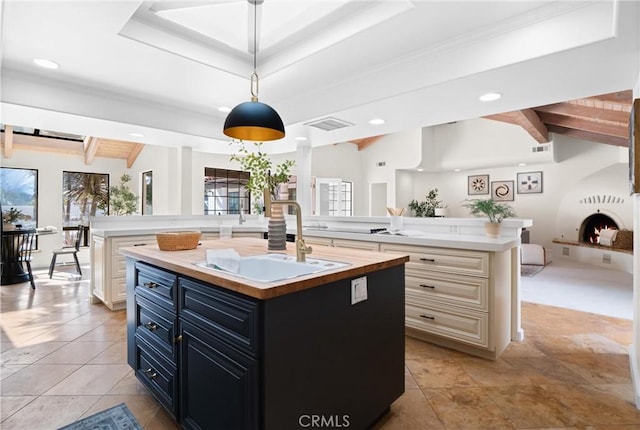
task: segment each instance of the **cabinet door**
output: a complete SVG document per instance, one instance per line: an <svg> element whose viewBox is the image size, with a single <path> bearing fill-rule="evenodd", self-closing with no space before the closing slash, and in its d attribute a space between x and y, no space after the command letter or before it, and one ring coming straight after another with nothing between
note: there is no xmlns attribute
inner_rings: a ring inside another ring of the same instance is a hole
<svg viewBox="0 0 640 430"><path fill-rule="evenodd" d="M258 362L252 358L231 347L213 335L184 320L180 320L182 340L181 345L181 362L180 371L181 389L180 420L186 429L232 429L237 430L258 428L259 405L258 398Z"/></svg>

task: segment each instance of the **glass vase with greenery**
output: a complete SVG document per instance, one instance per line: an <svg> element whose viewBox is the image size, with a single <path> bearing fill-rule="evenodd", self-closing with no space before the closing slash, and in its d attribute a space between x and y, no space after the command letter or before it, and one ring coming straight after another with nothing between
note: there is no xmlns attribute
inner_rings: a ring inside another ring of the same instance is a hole
<svg viewBox="0 0 640 430"><path fill-rule="evenodd" d="M250 150L242 140L235 140L230 143L239 146L236 153L231 155L230 159L239 163L242 170L250 173L249 179L246 185L246 189L251 193L252 201L253 213L261 213L263 206L263 189L268 188L273 199L277 199L277 194L278 186L289 181L291 169L296 163L292 160L286 160L279 164L274 165L272 161L265 152L262 151L262 142L253 142L254 148Z"/></svg>

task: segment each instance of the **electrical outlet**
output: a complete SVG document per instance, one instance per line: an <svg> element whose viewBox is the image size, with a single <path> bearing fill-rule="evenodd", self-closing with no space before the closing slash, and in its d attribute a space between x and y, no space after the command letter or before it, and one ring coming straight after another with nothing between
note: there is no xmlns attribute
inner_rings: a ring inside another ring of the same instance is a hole
<svg viewBox="0 0 640 430"><path fill-rule="evenodd" d="M367 276L358 278L351 280L351 304L353 305L360 302L367 300Z"/></svg>
<svg viewBox="0 0 640 430"><path fill-rule="evenodd" d="M562 247L562 255L565 256L569 256L569 254L570 252L568 247Z"/></svg>
<svg viewBox="0 0 640 430"><path fill-rule="evenodd" d="M611 254L606 254L606 253L602 255L602 262L606 264L611 264Z"/></svg>

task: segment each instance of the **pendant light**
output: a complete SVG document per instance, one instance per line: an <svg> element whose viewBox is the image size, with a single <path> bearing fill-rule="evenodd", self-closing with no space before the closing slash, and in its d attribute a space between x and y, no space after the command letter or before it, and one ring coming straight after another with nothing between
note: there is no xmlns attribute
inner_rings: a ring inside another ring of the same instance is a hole
<svg viewBox="0 0 640 430"><path fill-rule="evenodd" d="M256 70L257 42L257 4L263 2L263 0L247 0L254 6L253 59L253 64L254 70L250 77L251 91L251 101L242 103L233 108L226 118L223 131L225 135L236 139L263 142L280 139L285 136L284 126L282 120L277 112L270 106L258 101L259 80Z"/></svg>

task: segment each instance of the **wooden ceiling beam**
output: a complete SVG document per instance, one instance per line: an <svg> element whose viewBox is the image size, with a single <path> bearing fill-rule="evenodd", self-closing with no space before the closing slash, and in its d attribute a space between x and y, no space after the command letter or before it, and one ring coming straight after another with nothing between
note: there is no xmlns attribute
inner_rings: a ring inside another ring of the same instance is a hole
<svg viewBox="0 0 640 430"><path fill-rule="evenodd" d="M525 109L517 112L523 128L539 143L549 143L549 134L546 126L535 111L531 109Z"/></svg>
<svg viewBox="0 0 640 430"><path fill-rule="evenodd" d="M94 161L96 153L99 147L100 139L93 137L85 137L84 152L84 161L86 165L90 165Z"/></svg>
<svg viewBox="0 0 640 430"><path fill-rule="evenodd" d="M599 122L586 119L566 116L553 113L539 112L539 115L543 122L548 125L553 125L571 129L575 129L582 130L587 132L623 138L628 138L629 134L628 120L626 125L614 124L607 122Z"/></svg>
<svg viewBox="0 0 640 430"><path fill-rule="evenodd" d="M350 141L350 143L356 144L358 147L358 151L361 151L370 146L378 140L384 136L385 135L376 135L378 136L373 136L369 137Z"/></svg>
<svg viewBox="0 0 640 430"><path fill-rule="evenodd" d="M13 151L13 126L9 125L5 125L5 129L3 135L3 145L4 143L3 152L3 156L6 158L11 158Z"/></svg>
<svg viewBox="0 0 640 430"><path fill-rule="evenodd" d="M616 146L624 147L628 147L629 139L620 137L595 133L582 130L567 128L558 126L550 125L548 130L551 132L579 139Z"/></svg>
<svg viewBox="0 0 640 430"><path fill-rule="evenodd" d="M577 105L569 103L559 103L551 105L543 106L534 109L539 113L542 112L550 114L556 114L572 118L607 124L617 126L628 127L630 115L630 111L606 109L595 107L581 105Z"/></svg>
<svg viewBox="0 0 640 430"><path fill-rule="evenodd" d="M145 144L138 143L133 146L133 147L128 157L127 158L127 168L131 168L139 155L144 148Z"/></svg>
<svg viewBox="0 0 640 430"><path fill-rule="evenodd" d="M484 118L512 124L520 126L531 135L533 139L540 143L545 143L549 142L549 136L547 128L535 111L531 109L525 109L518 111L514 111L482 117Z"/></svg>

